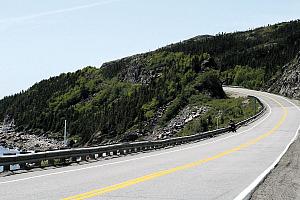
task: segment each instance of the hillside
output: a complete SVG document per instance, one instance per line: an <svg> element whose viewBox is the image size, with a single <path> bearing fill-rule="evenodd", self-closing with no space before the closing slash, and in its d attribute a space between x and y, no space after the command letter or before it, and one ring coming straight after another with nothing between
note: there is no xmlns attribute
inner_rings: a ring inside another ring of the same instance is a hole
<svg viewBox="0 0 300 200"><path fill-rule="evenodd" d="M300 49L300 20L270 25L252 30L242 32L226 33L221 33L215 36L205 35L192 38L188 40L166 46L153 52L142 54L121 59L113 62L105 63L102 67L106 74L119 77L119 79L134 82L138 81L135 77L144 78L142 81L147 81L148 74L143 74L143 70L137 70L142 75L136 74L130 76L132 69L143 69L143 65L142 58L153 55L158 52L162 53L167 52L183 53L186 55L200 55L206 53L213 57L215 62L213 68L218 70L222 83L231 85L232 84L254 89L262 88L266 90L272 85L275 80L282 75L283 71L282 67L295 58Z"/></svg>
<svg viewBox="0 0 300 200"><path fill-rule="evenodd" d="M221 113L221 124L226 124L231 117L237 120L244 118L251 114L251 101L243 98L234 99L227 98L222 88L222 83L239 85L255 89L261 88L268 89L284 72L283 66L292 60L300 50L300 20L260 28L244 32L224 33L213 36L200 36L147 53L133 56L106 63L101 68L87 67L74 73L68 73L39 82L26 91L0 100L0 120L15 121L16 131L21 131L53 138L61 139L64 119L68 119L70 137L79 141L81 145L101 144L139 139L152 139L177 135L184 135L215 128L216 124L215 117Z"/></svg>
<svg viewBox="0 0 300 200"><path fill-rule="evenodd" d="M278 79L276 81L270 88L269 90L270 92L274 92L282 95L298 99L300 99L300 51L295 58L289 63L284 66L283 67L283 71L282 76Z"/></svg>
<svg viewBox="0 0 300 200"><path fill-rule="evenodd" d="M197 54L205 52L216 58L216 61L221 71L225 71L233 68L237 65L248 66L254 69L260 69L264 70L265 80L267 80L273 76L281 67L293 59L300 50L300 20L290 22L277 24L259 28L250 31L231 33L227 34L223 33L213 37L196 37L186 41L168 46L162 49L163 50L174 52L183 52L186 54ZM232 81L232 79L227 80L228 82Z"/></svg>
<svg viewBox="0 0 300 200"><path fill-rule="evenodd" d="M158 53L144 59L143 63L148 63L143 69L152 73L148 84L143 84L140 82L133 83L125 81L121 81L115 77L108 76L102 69L90 67L85 68L74 73L63 74L57 77L42 81L34 85L27 91L1 100L1 107L0 111L2 118L13 119L17 126L17 130L30 132L38 134L45 131L48 136L61 132L63 125L63 120L66 119L70 122L69 131L75 136L86 142L90 139L91 134L100 131L103 138L113 138L120 135L133 126L152 117L157 108L170 102L175 101L170 105L174 107L164 119L168 121L170 117L187 104L187 101L190 96L200 94L212 98L225 98L225 94L221 87L221 84L215 75L209 71L201 70L201 64L206 60L211 60L208 55L195 56L191 57L180 53L168 53L164 54ZM199 61L199 65L193 65L190 63L196 59ZM156 73L150 72L155 69Z"/></svg>

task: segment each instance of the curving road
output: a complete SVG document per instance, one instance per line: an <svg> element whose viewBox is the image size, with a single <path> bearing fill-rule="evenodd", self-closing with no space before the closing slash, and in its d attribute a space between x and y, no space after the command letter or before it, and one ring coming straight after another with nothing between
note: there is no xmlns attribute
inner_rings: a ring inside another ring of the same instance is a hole
<svg viewBox="0 0 300 200"><path fill-rule="evenodd" d="M188 200L211 199L241 199L259 179L262 174L278 159L289 144L296 136L300 122L300 110L287 99L266 93L237 88L226 88L227 91L254 95L260 98L268 107L267 113L257 121L247 126L240 128L236 134L230 133L214 138L191 144L178 146L173 148L132 155L81 165L77 165L60 168L51 168L47 170L37 170L33 172L0 178L0 189L1 199L9 200L24 199L108 199L116 200L147 199L179 200L184 199Z"/></svg>

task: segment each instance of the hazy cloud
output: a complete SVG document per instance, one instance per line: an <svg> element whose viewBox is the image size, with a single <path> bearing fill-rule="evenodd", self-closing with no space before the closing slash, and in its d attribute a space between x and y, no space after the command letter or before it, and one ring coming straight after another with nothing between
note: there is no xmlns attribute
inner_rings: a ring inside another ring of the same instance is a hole
<svg viewBox="0 0 300 200"><path fill-rule="evenodd" d="M28 20L30 20L42 17L47 16L64 13L84 9L95 7L112 3L119 1L122 1L120 0L105 0L107 1L103 1L95 3L85 5L77 6L69 8L62 9L49 11L47 12L40 13L26 16L21 17L9 18L4 19L0 19L0 24L7 24L11 23L22 22Z"/></svg>

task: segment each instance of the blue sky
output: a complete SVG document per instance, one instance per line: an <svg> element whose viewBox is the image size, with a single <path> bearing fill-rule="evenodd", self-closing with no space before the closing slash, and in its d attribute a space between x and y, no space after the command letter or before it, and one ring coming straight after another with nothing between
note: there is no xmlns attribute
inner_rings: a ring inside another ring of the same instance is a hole
<svg viewBox="0 0 300 200"><path fill-rule="evenodd" d="M296 19L300 19L300 0L253 0L249 1L237 0L212 0L208 1L198 0L62 0L0 0L0 98L26 89L38 81L64 72L75 71L89 65L99 67L104 62L130 55L156 49L156 48L201 34L215 34L221 32L229 32L243 30L269 24Z"/></svg>

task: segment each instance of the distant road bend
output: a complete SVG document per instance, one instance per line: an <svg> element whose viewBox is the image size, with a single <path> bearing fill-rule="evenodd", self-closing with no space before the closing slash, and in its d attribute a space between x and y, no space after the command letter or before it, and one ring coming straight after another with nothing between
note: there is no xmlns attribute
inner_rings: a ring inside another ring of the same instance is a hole
<svg viewBox="0 0 300 200"><path fill-rule="evenodd" d="M247 126L241 128L234 134L230 133L196 143L178 146L173 148L126 156L83 165L77 165L38 171L0 178L0 187L1 199L9 200L22 199L63 199L68 200L91 199L116 200L149 199L177 200L222 199L239 199L252 188L248 187L253 185L258 179L280 156L292 140L296 138L300 122L300 110L294 103L287 99L276 95L238 88L226 88L227 91L242 93L256 96L261 99L268 109L265 115L255 122Z"/></svg>

